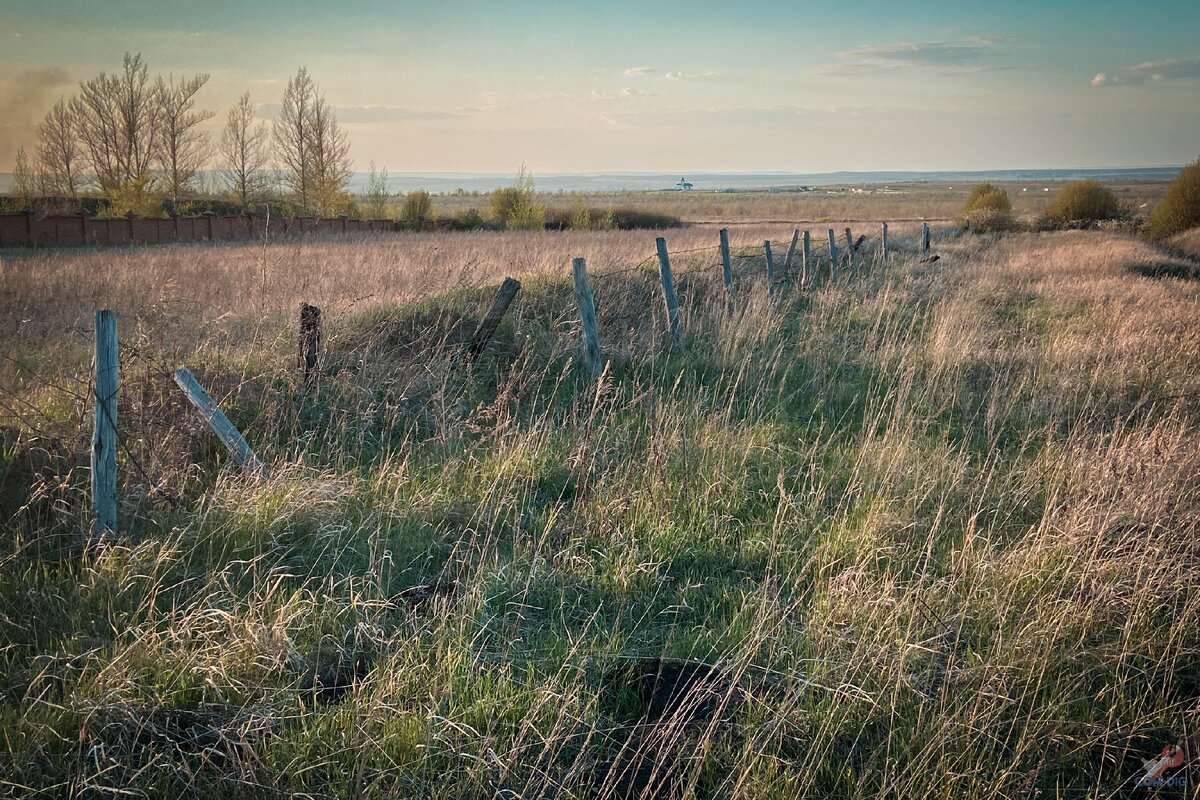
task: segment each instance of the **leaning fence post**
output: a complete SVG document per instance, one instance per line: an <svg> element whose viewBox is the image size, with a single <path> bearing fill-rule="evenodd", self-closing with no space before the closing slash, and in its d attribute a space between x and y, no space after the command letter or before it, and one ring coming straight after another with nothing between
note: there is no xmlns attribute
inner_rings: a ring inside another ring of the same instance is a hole
<svg viewBox="0 0 1200 800"><path fill-rule="evenodd" d="M511 277L505 277L489 310L474 332L467 348L467 352L472 359L480 355L494 334L508 308L521 286L519 281Z"/></svg>
<svg viewBox="0 0 1200 800"><path fill-rule="evenodd" d="M586 263L584 258L575 258L572 263L574 286L578 304L580 309L584 344L584 366L593 377L601 373L601 355L598 336L598 327L594 299L586 274Z"/></svg>
<svg viewBox="0 0 1200 800"><path fill-rule="evenodd" d="M723 278L728 297L727 308L728 314L732 315L735 309L734 307L735 287L734 289L732 266L728 238L728 230L723 228L719 233L721 258L722 258Z"/></svg>
<svg viewBox="0 0 1200 800"><path fill-rule="evenodd" d="M801 284L806 285L811 281L812 277L811 247L810 232L805 230L802 236L802 265Z"/></svg>
<svg viewBox="0 0 1200 800"><path fill-rule="evenodd" d="M321 309L303 302L300 309L299 353L298 364L307 383L319 371L319 365L322 340Z"/></svg>
<svg viewBox="0 0 1200 800"><path fill-rule="evenodd" d="M660 275L668 324L668 332L673 350L681 350L683 346L679 307L674 285L665 238L659 236L656 240L656 246L660 268Z"/></svg>
<svg viewBox="0 0 1200 800"><path fill-rule="evenodd" d="M837 247L834 229L828 228L828 239L831 258L831 268L830 281L837 281L838 263L838 258Z"/></svg>
<svg viewBox="0 0 1200 800"><path fill-rule="evenodd" d="M118 345L115 312L107 308L95 311L95 346L94 389L95 393L94 428L91 453L91 484L93 517L90 534L93 539L116 531L117 521L116 497L117 477L116 453L117 443L117 402L119 374Z"/></svg>
<svg viewBox="0 0 1200 800"><path fill-rule="evenodd" d="M244 438L203 387L198 382L190 369L182 367L174 371L174 380L229 451L237 464L259 475L265 476L266 468L262 461L257 457Z"/></svg>
<svg viewBox="0 0 1200 800"><path fill-rule="evenodd" d="M800 230L795 228L785 259L783 269L786 276L790 276L790 271L794 256L797 248L800 235Z"/></svg>
<svg viewBox="0 0 1200 800"><path fill-rule="evenodd" d="M853 277L854 263L854 244L851 229L847 226L845 229L845 236L847 244L847 265L848 271Z"/></svg>
<svg viewBox="0 0 1200 800"><path fill-rule="evenodd" d="M889 256L889 249L888 226L888 222L882 222L881 241L881 258L884 263L887 263Z"/></svg>
<svg viewBox="0 0 1200 800"><path fill-rule="evenodd" d="M923 223L922 236L922 249L924 252L928 252L930 248L930 229L928 223Z"/></svg>
<svg viewBox="0 0 1200 800"><path fill-rule="evenodd" d="M770 240L764 240L763 246L766 260L766 268L768 295L774 297L774 264Z"/></svg>

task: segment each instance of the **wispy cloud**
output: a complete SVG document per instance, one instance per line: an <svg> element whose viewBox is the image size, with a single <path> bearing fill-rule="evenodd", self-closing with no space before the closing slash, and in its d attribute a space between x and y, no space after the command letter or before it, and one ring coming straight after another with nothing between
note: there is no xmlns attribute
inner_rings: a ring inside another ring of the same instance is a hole
<svg viewBox="0 0 1200 800"><path fill-rule="evenodd" d="M693 72L666 70L654 67L632 67L625 70L623 74L627 77L644 78L662 78L668 80L697 80L717 77L717 73L712 71L698 72Z"/></svg>
<svg viewBox="0 0 1200 800"><path fill-rule="evenodd" d="M380 104L370 104L354 106L338 106L334 108L338 121L344 123L370 123L452 119L487 110L486 107L475 108L429 109ZM279 114L280 106L276 103L266 103L257 106L256 115L261 118L273 119Z"/></svg>
<svg viewBox="0 0 1200 800"><path fill-rule="evenodd" d="M1109 87L1125 85L1139 85L1151 81L1163 81L1193 79L1200 78L1200 59L1194 58L1185 59L1169 59L1139 63L1119 72L1097 73L1090 82L1093 87Z"/></svg>
<svg viewBox="0 0 1200 800"><path fill-rule="evenodd" d="M590 95L591 100L617 100L626 98L641 97L656 97L656 93L643 90L632 87L626 87L618 91L599 91L593 90Z"/></svg>
<svg viewBox="0 0 1200 800"><path fill-rule="evenodd" d="M997 51L1001 45L1009 41L1009 37L987 35L974 37L964 42L908 42L867 45L852 50L839 52L837 62L818 68L815 72L824 75L853 76L900 69L919 68L962 68L981 69L981 63Z"/></svg>
<svg viewBox="0 0 1200 800"><path fill-rule="evenodd" d="M814 113L811 109L793 106L748 107L722 107L687 109L682 108L614 113L605 116L605 121L611 125L619 125L643 127L685 128L736 126L763 124L782 124L794 122Z"/></svg>

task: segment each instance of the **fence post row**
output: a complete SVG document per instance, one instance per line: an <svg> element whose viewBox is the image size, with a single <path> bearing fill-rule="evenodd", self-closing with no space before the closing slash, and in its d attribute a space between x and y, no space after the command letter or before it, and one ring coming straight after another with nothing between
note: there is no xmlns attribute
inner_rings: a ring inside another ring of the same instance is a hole
<svg viewBox="0 0 1200 800"><path fill-rule="evenodd" d="M119 368L116 314L107 308L95 311L95 343L94 390L95 394L94 425L91 454L91 486L93 515L90 536L94 541L107 533L115 533L117 525L116 490L117 482L116 450L117 446L117 400L119 384Z"/></svg>
<svg viewBox="0 0 1200 800"><path fill-rule="evenodd" d="M265 464L257 457L244 438L203 387L198 382L190 369L181 367L174 371L174 380L229 451L237 464L261 476L265 476L267 472Z"/></svg>
<svg viewBox="0 0 1200 800"><path fill-rule="evenodd" d="M831 260L831 273L830 277L831 281L837 281L838 263L838 258L837 247L834 229L829 227L828 232L828 238Z"/></svg>
<svg viewBox="0 0 1200 800"><path fill-rule="evenodd" d="M769 240L764 240L763 246L766 260L766 270L768 294L772 298L774 295L774 268L773 257L771 248L771 244Z"/></svg>
<svg viewBox="0 0 1200 800"><path fill-rule="evenodd" d="M591 375L596 376L601 373L601 354L598 336L598 329L594 299L586 274L586 263L584 258L574 258L572 264L574 286L578 304L580 308L584 346L584 366Z"/></svg>
<svg viewBox="0 0 1200 800"><path fill-rule="evenodd" d="M511 277L505 277L489 310L485 316L480 322L473 334L467 349L468 356L473 359L479 356L493 336L512 301L515 297L521 286L519 281Z"/></svg>
<svg viewBox="0 0 1200 800"><path fill-rule="evenodd" d="M672 350L681 350L683 346L679 307L673 280L666 241L664 237L657 237L656 246L660 268L660 275L668 324L668 331Z"/></svg>
<svg viewBox="0 0 1200 800"><path fill-rule="evenodd" d="M728 230L723 228L719 231L720 247L722 261L723 277L724 284L728 295L727 310L729 315L733 314L735 309L734 305L735 291L733 280L732 264L731 259L728 238Z"/></svg>
<svg viewBox="0 0 1200 800"><path fill-rule="evenodd" d="M888 222L883 222L881 234L882 238L881 242L881 260L885 263L887 263L889 256L889 249L888 226Z"/></svg>
<svg viewBox="0 0 1200 800"><path fill-rule="evenodd" d="M321 312L320 308L302 302L300 310L299 354L298 365L302 371L303 379L307 382L319 373L320 354L322 342L322 335Z"/></svg>
<svg viewBox="0 0 1200 800"><path fill-rule="evenodd" d="M922 232L922 252L928 252L930 245L930 229L928 223L923 223Z"/></svg>

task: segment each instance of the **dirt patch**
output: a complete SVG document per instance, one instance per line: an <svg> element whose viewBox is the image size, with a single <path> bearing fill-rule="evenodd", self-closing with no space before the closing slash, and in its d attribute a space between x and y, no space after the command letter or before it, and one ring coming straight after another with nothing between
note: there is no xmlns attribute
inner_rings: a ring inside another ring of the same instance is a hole
<svg viewBox="0 0 1200 800"><path fill-rule="evenodd" d="M606 670L602 679L601 710L607 718L622 721L604 737L604 754L593 774L592 786L595 796L606 798L658 798L679 796L692 781L693 762L702 742L714 736L730 736L734 716L745 694L734 679L722 668L698 662L652 658L629 661Z"/></svg>
<svg viewBox="0 0 1200 800"><path fill-rule="evenodd" d="M148 768L162 773L170 772L181 786L191 784L196 765L224 774L235 773L254 759L276 728L277 722L270 713L223 707L183 709L134 705L115 705L94 709L82 721L79 733L81 770L87 772L97 764L108 765L103 775L92 779L95 786L123 787Z"/></svg>

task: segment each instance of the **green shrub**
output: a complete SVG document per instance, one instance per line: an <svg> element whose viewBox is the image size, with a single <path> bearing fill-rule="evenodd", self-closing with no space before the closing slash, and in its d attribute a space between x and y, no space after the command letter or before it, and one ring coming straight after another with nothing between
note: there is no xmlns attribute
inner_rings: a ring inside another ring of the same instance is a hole
<svg viewBox="0 0 1200 800"><path fill-rule="evenodd" d="M993 184L985 182L974 187L968 196L963 208L962 221L965 226L974 230L1003 230L1012 227L1011 201L1006 190Z"/></svg>
<svg viewBox="0 0 1200 800"><path fill-rule="evenodd" d="M1046 220L1052 224L1059 225L1080 222L1092 222L1119 218L1121 214L1120 206L1114 193L1094 180L1067 182L1048 206L1045 213Z"/></svg>
<svg viewBox="0 0 1200 800"><path fill-rule="evenodd" d="M108 216L116 217L125 216L130 214L143 217L161 217L166 215L163 195L154 188L152 177L148 175L129 180L107 192L106 196L109 202Z"/></svg>
<svg viewBox="0 0 1200 800"><path fill-rule="evenodd" d="M1149 234L1155 238L1165 238L1189 229L1200 226L1200 158L1183 168L1168 187L1165 196L1154 209L1149 222Z"/></svg>
<svg viewBox="0 0 1200 800"><path fill-rule="evenodd" d="M455 222L455 227L462 230L471 230L480 229L486 227L486 222L477 208L469 208L458 216Z"/></svg>
<svg viewBox="0 0 1200 800"><path fill-rule="evenodd" d="M491 208L493 216L500 221L510 230L543 230L546 222L546 208L537 203L532 175L522 165L515 182L514 186L497 189L491 193Z"/></svg>
<svg viewBox="0 0 1200 800"><path fill-rule="evenodd" d="M432 202L429 193L424 190L415 190L406 195L401 212L401 220L406 223L419 226L432 216Z"/></svg>
<svg viewBox="0 0 1200 800"><path fill-rule="evenodd" d="M597 230L612 230L616 229L616 223L613 210L611 204L599 218L596 223Z"/></svg>
<svg viewBox="0 0 1200 800"><path fill-rule="evenodd" d="M584 205L581 198L577 196L575 201L572 207L568 221L569 228L573 230L588 230L592 228L592 217L590 209Z"/></svg>

